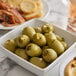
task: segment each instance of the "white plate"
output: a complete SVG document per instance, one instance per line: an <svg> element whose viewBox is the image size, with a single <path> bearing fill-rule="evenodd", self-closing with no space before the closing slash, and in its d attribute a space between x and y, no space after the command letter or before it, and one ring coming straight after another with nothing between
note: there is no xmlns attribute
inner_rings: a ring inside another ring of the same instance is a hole
<svg viewBox="0 0 76 76"><path fill-rule="evenodd" d="M38 19L42 19L45 18L48 14L50 9L49 8L48 3L44 0L42 0L43 6L43 10L44 14L43 17L42 17ZM9 27L4 27L1 23L0 25L0 29L6 30L10 30L15 28L20 25ZM28 21L27 20L27 22L28 22Z"/></svg>
<svg viewBox="0 0 76 76"><path fill-rule="evenodd" d="M76 43L68 50L71 51L67 56L64 57L66 58L62 58L65 60L62 60L62 62L60 66L60 76L64 76L64 70L67 64L75 57L76 57Z"/></svg>

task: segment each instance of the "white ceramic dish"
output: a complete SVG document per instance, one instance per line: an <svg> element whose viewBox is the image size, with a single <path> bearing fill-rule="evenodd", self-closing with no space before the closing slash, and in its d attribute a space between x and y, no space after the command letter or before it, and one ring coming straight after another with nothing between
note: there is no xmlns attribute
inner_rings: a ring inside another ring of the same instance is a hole
<svg viewBox="0 0 76 76"><path fill-rule="evenodd" d="M5 55L6 55L11 59L26 69L40 76L47 76L45 75L49 72L47 71L53 70L51 69L57 65L55 64L59 64L58 63L63 56L68 52L68 50L65 52L52 63L47 67L44 69L42 69L34 65L23 59L18 56L7 50L3 47L4 42L8 39L11 39L16 37L20 35L22 30L23 30L23 28L27 26L38 27L36 26L42 27L40 26L46 23L46 22L40 20L34 19L32 20L31 20L25 23L11 31L5 35L0 38L0 48L2 49L2 53L3 51ZM76 41L76 36L75 36L68 32L56 26L54 26L55 30L55 33L63 37L64 37L65 41L68 43L69 47Z"/></svg>
<svg viewBox="0 0 76 76"><path fill-rule="evenodd" d="M76 57L76 42L69 50L69 54L65 56L65 57L60 66L60 76L64 76L64 71L67 64L75 57Z"/></svg>
<svg viewBox="0 0 76 76"><path fill-rule="evenodd" d="M44 18L48 15L49 11L50 10L48 5L46 1L44 0L42 0L43 6L43 10L44 14L43 17L42 17L38 19L43 19ZM15 28L20 25L9 27L4 27L1 23L0 25L0 29L6 30L10 30Z"/></svg>

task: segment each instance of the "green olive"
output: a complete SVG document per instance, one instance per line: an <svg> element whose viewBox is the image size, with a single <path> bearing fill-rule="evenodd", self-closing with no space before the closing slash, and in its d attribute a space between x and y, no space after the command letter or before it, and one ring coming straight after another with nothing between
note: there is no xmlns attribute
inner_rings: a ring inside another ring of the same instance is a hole
<svg viewBox="0 0 76 76"><path fill-rule="evenodd" d="M30 42L30 38L26 35L21 35L16 38L15 37L16 44L19 46L17 47L23 48Z"/></svg>
<svg viewBox="0 0 76 76"><path fill-rule="evenodd" d="M65 49L64 48L63 44L58 40L54 40L52 44L50 45L52 49L54 49L57 53L59 55L63 53Z"/></svg>
<svg viewBox="0 0 76 76"><path fill-rule="evenodd" d="M63 45L66 51L67 47L68 49L68 44L66 42L62 41L61 42Z"/></svg>
<svg viewBox="0 0 76 76"><path fill-rule="evenodd" d="M22 49L18 48L17 50L16 48L15 54L26 60L28 60L28 57L24 49Z"/></svg>
<svg viewBox="0 0 76 76"><path fill-rule="evenodd" d="M15 41L12 39L5 41L4 46L4 47L12 52L14 52L17 46Z"/></svg>
<svg viewBox="0 0 76 76"><path fill-rule="evenodd" d="M57 40L62 41L64 41L64 38L58 35L56 35Z"/></svg>
<svg viewBox="0 0 76 76"><path fill-rule="evenodd" d="M33 35L36 33L33 27L29 26L27 27L25 27L22 32L22 34L26 35L30 37L32 40Z"/></svg>
<svg viewBox="0 0 76 76"><path fill-rule="evenodd" d="M43 55L42 53L43 58L45 61L50 63L50 62L54 61L57 57L57 53L52 49L47 49L43 50Z"/></svg>
<svg viewBox="0 0 76 76"><path fill-rule="evenodd" d="M46 41L49 47L51 45L54 40L56 40L56 35L54 33L50 32L51 33L45 33Z"/></svg>
<svg viewBox="0 0 76 76"><path fill-rule="evenodd" d="M44 46L46 43L46 39L44 35L40 33L37 33L33 35L33 39L32 39L34 43L35 43L40 46Z"/></svg>
<svg viewBox="0 0 76 76"><path fill-rule="evenodd" d="M45 61L41 58L37 57L32 57L29 61L33 64L41 68L45 68L47 65Z"/></svg>
<svg viewBox="0 0 76 76"><path fill-rule="evenodd" d="M42 49L37 45L33 43L31 43L26 46L26 51L27 55L32 56L30 57L36 56L40 56L42 53Z"/></svg>
<svg viewBox="0 0 76 76"><path fill-rule="evenodd" d="M54 28L52 24L46 24L42 26L42 32L45 33L53 32L54 30Z"/></svg>
<svg viewBox="0 0 76 76"><path fill-rule="evenodd" d="M39 27L36 27L34 28L36 33L41 33L42 31L43 30Z"/></svg>
<svg viewBox="0 0 76 76"><path fill-rule="evenodd" d="M50 47L46 45L47 46L43 46L42 49L45 50L43 49L48 49Z"/></svg>

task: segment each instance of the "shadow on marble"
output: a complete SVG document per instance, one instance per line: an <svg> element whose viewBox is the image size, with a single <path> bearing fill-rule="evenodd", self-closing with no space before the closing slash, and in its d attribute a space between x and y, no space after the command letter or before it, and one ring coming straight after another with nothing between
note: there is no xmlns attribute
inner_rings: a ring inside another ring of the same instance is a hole
<svg viewBox="0 0 76 76"><path fill-rule="evenodd" d="M7 58L1 62L0 63L0 76L37 76L32 73L23 68L17 64L13 61L8 58Z"/></svg>

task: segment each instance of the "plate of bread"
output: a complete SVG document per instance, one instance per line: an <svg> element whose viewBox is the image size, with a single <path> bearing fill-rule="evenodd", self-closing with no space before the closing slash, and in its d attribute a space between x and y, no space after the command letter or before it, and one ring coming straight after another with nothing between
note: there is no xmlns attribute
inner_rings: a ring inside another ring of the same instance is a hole
<svg viewBox="0 0 76 76"><path fill-rule="evenodd" d="M65 57L60 66L60 76L76 76L76 43L69 51L71 50L71 52Z"/></svg>
<svg viewBox="0 0 76 76"><path fill-rule="evenodd" d="M47 2L44 0L1 0L0 3L0 29L6 30L13 29L18 26L24 23L29 21L29 20L37 18L42 19L46 16L47 16L49 12L49 8Z"/></svg>

